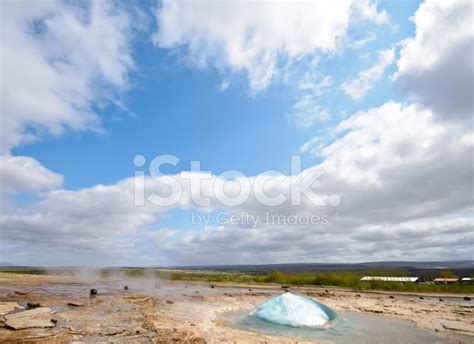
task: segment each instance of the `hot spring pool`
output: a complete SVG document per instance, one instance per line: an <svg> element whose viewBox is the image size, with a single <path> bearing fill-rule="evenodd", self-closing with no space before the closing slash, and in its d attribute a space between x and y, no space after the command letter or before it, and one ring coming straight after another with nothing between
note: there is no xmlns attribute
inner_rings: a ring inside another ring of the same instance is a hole
<svg viewBox="0 0 474 344"><path fill-rule="evenodd" d="M431 332L419 328L409 322L385 316L348 312L337 312L337 314L327 307L308 298L288 293L270 299L251 312L246 311L226 313L225 318L236 328L249 331L298 339L322 340L331 343L363 344L370 343L394 343L407 344L432 343L439 342L441 339Z"/></svg>
<svg viewBox="0 0 474 344"><path fill-rule="evenodd" d="M383 316L369 315L351 312L338 312L338 317L332 322L331 326L319 328L311 327L297 327L273 324L257 318L248 316L248 312L234 312L226 315L226 319L230 321L235 328L256 332L298 339L322 340L330 343L355 344L385 343L404 344L437 343L436 342L450 343L427 331L419 328L411 324L410 322ZM452 343L458 343L456 340Z"/></svg>

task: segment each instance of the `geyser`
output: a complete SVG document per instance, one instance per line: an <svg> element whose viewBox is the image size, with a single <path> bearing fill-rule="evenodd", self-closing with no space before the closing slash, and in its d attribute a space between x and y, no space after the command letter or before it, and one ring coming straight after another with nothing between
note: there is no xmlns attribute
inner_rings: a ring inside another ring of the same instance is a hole
<svg viewBox="0 0 474 344"><path fill-rule="evenodd" d="M296 327L300 327L304 326L311 327L320 327L324 326L330 321L336 318L336 313L326 306L309 298L292 294L288 292L272 298L261 305L255 310L248 315L259 318L271 323Z"/></svg>

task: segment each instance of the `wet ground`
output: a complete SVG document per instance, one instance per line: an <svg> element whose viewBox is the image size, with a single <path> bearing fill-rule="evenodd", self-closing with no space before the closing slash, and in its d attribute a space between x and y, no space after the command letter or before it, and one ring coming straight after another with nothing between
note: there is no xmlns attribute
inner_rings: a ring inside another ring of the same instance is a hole
<svg viewBox="0 0 474 344"><path fill-rule="evenodd" d="M413 295L357 293L343 290L308 288L292 288L293 292L311 297L333 308L345 320L330 331L314 337L267 327L254 327L237 322L227 316L230 311L242 315L253 309L270 297L283 292L280 286L236 286L193 283L175 283L150 279L102 279L96 280L65 277L2 275L0 277L0 312L3 325L0 329L0 342L88 342L165 343L174 342L205 343L242 342L246 343L299 342L324 342L347 343L347 336L339 336L337 332L350 333L352 338L366 338L361 342L370 342L401 343L399 339L415 338L417 343L474 343L474 303L457 296L445 297L423 295L423 299ZM27 302L39 303L40 307L28 310ZM97 295L90 297L91 288L97 289Z"/></svg>
<svg viewBox="0 0 474 344"><path fill-rule="evenodd" d="M341 311L337 313L337 318L326 326L320 328L308 327L295 327L272 324L254 317L248 316L248 312L231 312L224 315L230 322L234 326L241 329L286 337L295 339L324 341L345 344L391 343L396 344L404 344L435 343L441 339L432 332L420 328L408 321L394 318L354 312ZM457 343L460 341L453 339L451 340L445 339L444 342L449 343Z"/></svg>

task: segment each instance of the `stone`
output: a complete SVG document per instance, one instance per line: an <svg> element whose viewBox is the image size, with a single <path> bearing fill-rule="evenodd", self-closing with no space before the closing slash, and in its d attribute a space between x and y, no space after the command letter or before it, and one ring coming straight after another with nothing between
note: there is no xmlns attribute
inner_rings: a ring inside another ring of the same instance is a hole
<svg viewBox="0 0 474 344"><path fill-rule="evenodd" d="M470 324L457 322L453 321L443 321L442 324L443 327L448 330L459 331L471 333L474 333L474 330Z"/></svg>
<svg viewBox="0 0 474 344"><path fill-rule="evenodd" d="M0 302L0 316L2 316L16 309L20 309L24 307L22 307L16 302Z"/></svg>
<svg viewBox="0 0 474 344"><path fill-rule="evenodd" d="M27 302L27 307L30 309L41 307L40 303L36 302Z"/></svg>
<svg viewBox="0 0 474 344"><path fill-rule="evenodd" d="M39 307L37 308L16 313L8 314L5 317L5 327L15 330L19 330L33 328L50 328L55 326L55 322L52 317L53 311L48 307Z"/></svg>

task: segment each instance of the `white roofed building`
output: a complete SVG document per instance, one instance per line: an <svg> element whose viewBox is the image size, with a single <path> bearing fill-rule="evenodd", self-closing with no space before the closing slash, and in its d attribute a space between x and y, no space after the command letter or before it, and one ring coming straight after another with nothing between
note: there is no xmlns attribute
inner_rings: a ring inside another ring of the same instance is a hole
<svg viewBox="0 0 474 344"><path fill-rule="evenodd" d="M373 276L365 276L361 278L361 281L380 281L391 282L410 283L416 283L420 282L420 278L418 277L393 277Z"/></svg>

